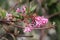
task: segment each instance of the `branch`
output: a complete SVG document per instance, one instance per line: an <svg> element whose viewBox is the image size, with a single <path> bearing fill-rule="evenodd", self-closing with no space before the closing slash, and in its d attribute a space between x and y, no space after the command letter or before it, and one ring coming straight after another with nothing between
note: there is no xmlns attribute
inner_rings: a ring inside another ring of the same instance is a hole
<svg viewBox="0 0 60 40"><path fill-rule="evenodd" d="M29 36L24 35L20 35L17 37L33 37L33 35L27 35Z"/></svg>
<svg viewBox="0 0 60 40"><path fill-rule="evenodd" d="M38 29L42 30L46 29L55 28L54 25L52 27L48 27L38 28L32 28L34 29ZM16 25L13 26L24 29L23 27Z"/></svg>
<svg viewBox="0 0 60 40"><path fill-rule="evenodd" d="M9 11L14 9L19 3L20 2L16 2L14 6L13 7L9 7L11 8L7 11L9 12Z"/></svg>
<svg viewBox="0 0 60 40"><path fill-rule="evenodd" d="M56 12L58 13L54 13L47 17L47 18L51 18L55 16L60 14L60 12Z"/></svg>

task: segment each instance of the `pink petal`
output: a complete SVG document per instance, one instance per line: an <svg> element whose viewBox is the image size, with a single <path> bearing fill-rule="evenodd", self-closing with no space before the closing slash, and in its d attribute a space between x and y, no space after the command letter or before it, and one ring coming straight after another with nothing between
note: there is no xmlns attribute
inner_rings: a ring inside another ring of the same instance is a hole
<svg viewBox="0 0 60 40"><path fill-rule="evenodd" d="M18 9L15 11L19 13L21 11L20 8L16 8Z"/></svg>

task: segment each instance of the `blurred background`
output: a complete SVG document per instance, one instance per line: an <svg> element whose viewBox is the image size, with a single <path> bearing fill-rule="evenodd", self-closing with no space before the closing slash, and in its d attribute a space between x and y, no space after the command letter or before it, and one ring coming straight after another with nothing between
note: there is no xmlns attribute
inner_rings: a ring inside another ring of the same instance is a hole
<svg viewBox="0 0 60 40"><path fill-rule="evenodd" d="M16 8L21 7L23 5L27 5L28 7L37 5L36 9L32 12L36 12L37 14L41 16L42 15L48 18L49 20L48 24L45 25L48 27L52 27L52 26L56 28L46 29L46 32L45 32L43 40L60 40L60 0L0 0L0 14L2 10L4 10L8 12L10 12L14 10L16 10ZM14 40L12 39L17 40L39 40L40 38L40 30L36 29L38 30L34 30L30 33L25 33L25 35L33 35L33 37L16 37L16 39L13 35L12 38L10 35L12 34L8 35L10 34L7 34L8 37L7 38L9 39L5 39L6 40L10 39L8 40ZM4 29L2 29L2 25L1 23L0 25L0 33L1 35L5 33ZM5 40L4 39L4 37L2 38L0 38L0 40ZM3 24L5 27L6 25ZM33 7L33 9L34 9L34 8ZM3 30L3 31L2 32L2 30Z"/></svg>

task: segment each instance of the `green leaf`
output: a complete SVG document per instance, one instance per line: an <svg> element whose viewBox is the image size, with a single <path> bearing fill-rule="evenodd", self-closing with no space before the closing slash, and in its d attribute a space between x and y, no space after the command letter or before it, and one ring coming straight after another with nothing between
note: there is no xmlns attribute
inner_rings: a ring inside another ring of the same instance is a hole
<svg viewBox="0 0 60 40"><path fill-rule="evenodd" d="M12 16L19 17L18 13L17 13L13 11L11 13L14 15Z"/></svg>
<svg viewBox="0 0 60 40"><path fill-rule="evenodd" d="M36 9L37 5L34 6L30 8L30 12L32 12Z"/></svg>
<svg viewBox="0 0 60 40"><path fill-rule="evenodd" d="M3 18L5 18L6 14L6 11L2 9L0 11L0 16Z"/></svg>
<svg viewBox="0 0 60 40"><path fill-rule="evenodd" d="M7 32L2 28L0 28L0 35L5 34Z"/></svg>
<svg viewBox="0 0 60 40"><path fill-rule="evenodd" d="M57 2L57 0L47 0L48 4L48 5L52 5L52 4Z"/></svg>
<svg viewBox="0 0 60 40"><path fill-rule="evenodd" d="M57 10L60 11L60 3L58 3L57 6Z"/></svg>
<svg viewBox="0 0 60 40"><path fill-rule="evenodd" d="M7 1L5 0L0 0L0 6L5 2Z"/></svg>

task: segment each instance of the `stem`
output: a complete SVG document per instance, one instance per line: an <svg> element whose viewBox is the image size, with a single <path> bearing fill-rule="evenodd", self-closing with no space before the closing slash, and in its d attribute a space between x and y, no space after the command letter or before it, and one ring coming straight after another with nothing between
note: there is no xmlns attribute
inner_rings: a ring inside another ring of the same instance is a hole
<svg viewBox="0 0 60 40"><path fill-rule="evenodd" d="M56 12L58 13L53 13L53 14L47 17L47 18L51 18L55 16L60 14L60 12Z"/></svg>
<svg viewBox="0 0 60 40"><path fill-rule="evenodd" d="M11 8L7 11L9 12L15 8L19 3L19 0L18 3L17 1L13 7L9 7Z"/></svg>
<svg viewBox="0 0 60 40"><path fill-rule="evenodd" d="M33 35L28 36L22 35L17 36L20 37L33 37Z"/></svg>
<svg viewBox="0 0 60 40"><path fill-rule="evenodd" d="M30 7L28 6L30 6L29 1L30 0L27 0L27 4L28 14L29 12Z"/></svg>
<svg viewBox="0 0 60 40"><path fill-rule="evenodd" d="M45 33L44 31L46 30L41 30L40 39L41 40L43 40Z"/></svg>

